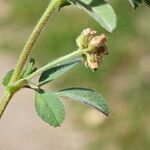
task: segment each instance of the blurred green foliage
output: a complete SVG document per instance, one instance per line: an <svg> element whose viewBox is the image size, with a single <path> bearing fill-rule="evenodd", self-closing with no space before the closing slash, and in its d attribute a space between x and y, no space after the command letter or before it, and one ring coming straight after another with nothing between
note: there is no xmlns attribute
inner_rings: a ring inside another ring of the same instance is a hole
<svg viewBox="0 0 150 150"><path fill-rule="evenodd" d="M92 71L85 68L83 64L68 73L68 75L55 82L55 87L59 88L71 86L77 86L90 87L102 93L103 96L109 100L112 113L110 117L104 121L93 126L88 125L82 116L89 111L86 107L79 105L71 106L74 113L73 122L88 133L90 141L85 149L98 150L135 150L148 150L150 147L150 122L149 118L150 108L149 110L150 102L150 73L149 69L150 63L150 54L149 50L150 32L149 28L150 20L150 10L145 6L140 7L135 12L127 1L120 1L114 0L112 4L117 15L118 19L117 29L112 34L105 31L92 19L82 11L74 7L65 8L55 15L50 21L47 27L33 51L32 55L40 65L47 63L51 59L64 55L76 49L75 39L84 28L91 27L95 29L100 33L105 33L108 37L109 55L104 58L103 64L99 70L93 73ZM19 55L20 51L19 51L22 47L37 21L50 0L39 0L36 2L33 0L15 0L9 2L12 7L11 14L7 19L0 23L0 28L6 30L9 28L16 36L8 34L8 41L4 39L0 46L2 48L15 55L13 56ZM15 37L20 40L14 39Z"/></svg>

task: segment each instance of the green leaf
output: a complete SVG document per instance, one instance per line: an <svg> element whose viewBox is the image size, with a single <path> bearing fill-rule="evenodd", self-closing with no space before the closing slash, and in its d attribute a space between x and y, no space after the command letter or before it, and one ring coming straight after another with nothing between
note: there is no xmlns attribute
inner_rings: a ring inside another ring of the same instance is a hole
<svg viewBox="0 0 150 150"><path fill-rule="evenodd" d="M62 62L64 63L58 64L58 65L51 68L47 70L42 73L39 79L39 84L42 85L43 85L57 78L65 73L71 69L77 64L81 61L78 57L77 59L73 59L68 61Z"/></svg>
<svg viewBox="0 0 150 150"><path fill-rule="evenodd" d="M7 86L9 83L13 74L14 70L15 69L13 69L9 71L5 76L2 83L4 86Z"/></svg>
<svg viewBox="0 0 150 150"><path fill-rule="evenodd" d="M142 4L142 0L129 0L129 1L134 9L135 9L141 5Z"/></svg>
<svg viewBox="0 0 150 150"><path fill-rule="evenodd" d="M91 16L103 27L108 31L111 32L115 29L117 20L116 17L115 13L112 7L108 3L103 0L72 0L78 7L83 9L84 10Z"/></svg>
<svg viewBox="0 0 150 150"><path fill-rule="evenodd" d="M23 73L23 77L25 77L31 74L37 70L38 69L34 67L35 63L35 59L34 58L30 58L30 59Z"/></svg>
<svg viewBox="0 0 150 150"><path fill-rule="evenodd" d="M78 101L86 104L95 108L100 111L106 115L110 114L109 113L109 110L108 105L104 98L96 92L90 89L82 88L68 88L70 89L65 89L60 91L56 93L59 96L63 96L71 98Z"/></svg>
<svg viewBox="0 0 150 150"><path fill-rule="evenodd" d="M52 92L48 91L41 90L37 92L36 93L35 105L37 113L41 119L50 125L55 127L59 126L63 123L65 116L65 111L63 103L59 98L59 97Z"/></svg>
<svg viewBox="0 0 150 150"><path fill-rule="evenodd" d="M150 0L144 0L145 3L149 6L150 6Z"/></svg>

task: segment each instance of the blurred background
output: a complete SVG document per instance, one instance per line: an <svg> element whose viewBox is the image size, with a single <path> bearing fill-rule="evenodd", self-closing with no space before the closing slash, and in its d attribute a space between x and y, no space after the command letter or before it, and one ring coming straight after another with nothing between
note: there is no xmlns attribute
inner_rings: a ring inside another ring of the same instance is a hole
<svg viewBox="0 0 150 150"><path fill-rule="evenodd" d="M94 73L90 70L85 68L83 64L79 65L67 74L57 80L52 82L48 88L52 90L57 90L68 87L74 86L88 87L94 89L103 95L109 103L111 110L110 116L106 117L102 114L81 104L73 102L67 99L63 99L66 107L66 118L64 123L61 128L54 128L43 122L36 114L34 106L34 94L28 90L23 90L17 93L9 105L0 123L0 150L60 150L139 150L150 150L150 119L149 115L150 111L150 26L150 9L146 6L142 6L135 11L131 7L128 1L116 0L112 0L112 4L117 15L118 19L118 24L116 30L111 34L102 29L97 23L81 10L74 7L66 7L54 16L50 21L46 29L43 33L31 54L37 60L37 66L42 66L51 59L67 54L76 49L75 39L84 28L91 27L95 29L100 33L105 33L108 37L108 41L109 55L105 57L101 68ZM39 18L50 0L39 0L35 2L35 0L0 0L0 83L6 71L14 67L22 48ZM0 84L0 95L1 97L4 89Z"/></svg>

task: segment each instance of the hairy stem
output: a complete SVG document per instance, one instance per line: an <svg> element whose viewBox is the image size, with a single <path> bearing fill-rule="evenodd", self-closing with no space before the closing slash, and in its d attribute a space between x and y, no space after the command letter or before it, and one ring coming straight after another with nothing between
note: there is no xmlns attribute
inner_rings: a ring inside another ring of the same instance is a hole
<svg viewBox="0 0 150 150"><path fill-rule="evenodd" d="M63 1L64 0L52 0L51 2L44 13L43 14L41 18L35 27L26 44L25 45L23 50L21 54L17 64L15 68L14 73L12 77L11 82L14 82L18 80L22 71L23 67L24 66L29 55L32 49L41 33L43 29L48 21L50 17L55 11L57 9L62 5Z"/></svg>
<svg viewBox="0 0 150 150"><path fill-rule="evenodd" d="M1 118L5 110L5 109L7 106L11 98L12 98L13 94L8 91L7 90L4 94L3 98L1 99L0 108L0 118Z"/></svg>
<svg viewBox="0 0 150 150"><path fill-rule="evenodd" d="M47 8L43 14L41 18L35 27L33 31L25 45L23 49L19 59L16 66L11 80L10 83L14 83L19 79L22 72L23 68L30 53L37 40L46 24L51 16L55 11L56 10L58 10L62 5L66 3L66 1L64 0L51 0L51 1ZM11 93L7 90L6 90L3 97L0 102L0 118L2 117L3 113L5 110L14 93L15 92Z"/></svg>

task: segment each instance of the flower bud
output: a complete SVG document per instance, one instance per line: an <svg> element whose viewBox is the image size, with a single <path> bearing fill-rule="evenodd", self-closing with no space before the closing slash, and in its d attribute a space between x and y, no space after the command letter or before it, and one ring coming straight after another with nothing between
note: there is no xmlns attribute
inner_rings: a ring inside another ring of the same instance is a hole
<svg viewBox="0 0 150 150"><path fill-rule="evenodd" d="M102 35L96 36L92 38L89 45L90 51L85 54L87 59L86 61L86 65L94 71L98 69L99 66L102 62L102 58L103 56L108 54L107 47L105 43L107 39L107 38L103 33Z"/></svg>
<svg viewBox="0 0 150 150"><path fill-rule="evenodd" d="M94 35L98 32L90 28L86 28L88 29L83 30L82 34L85 36L92 35Z"/></svg>
<svg viewBox="0 0 150 150"><path fill-rule="evenodd" d="M84 30L83 31L77 39L76 41L77 45L79 48L79 50L87 49L87 51L83 54L82 55L84 61L86 66L90 68L94 71L98 69L98 68L102 62L102 58L103 56L108 54L107 47L105 43L106 43L107 39L107 37L103 34L96 36L96 31L90 28L88 28Z"/></svg>
<svg viewBox="0 0 150 150"><path fill-rule="evenodd" d="M90 46L97 47L98 48L105 44L106 40L107 42L107 37L103 34L101 34L101 35L93 37L90 42L89 45Z"/></svg>
<svg viewBox="0 0 150 150"><path fill-rule="evenodd" d="M94 30L90 28L88 28L82 31L82 32L76 40L77 46L80 48L78 49L83 49L88 48L88 46L91 40L95 35L97 32Z"/></svg>

